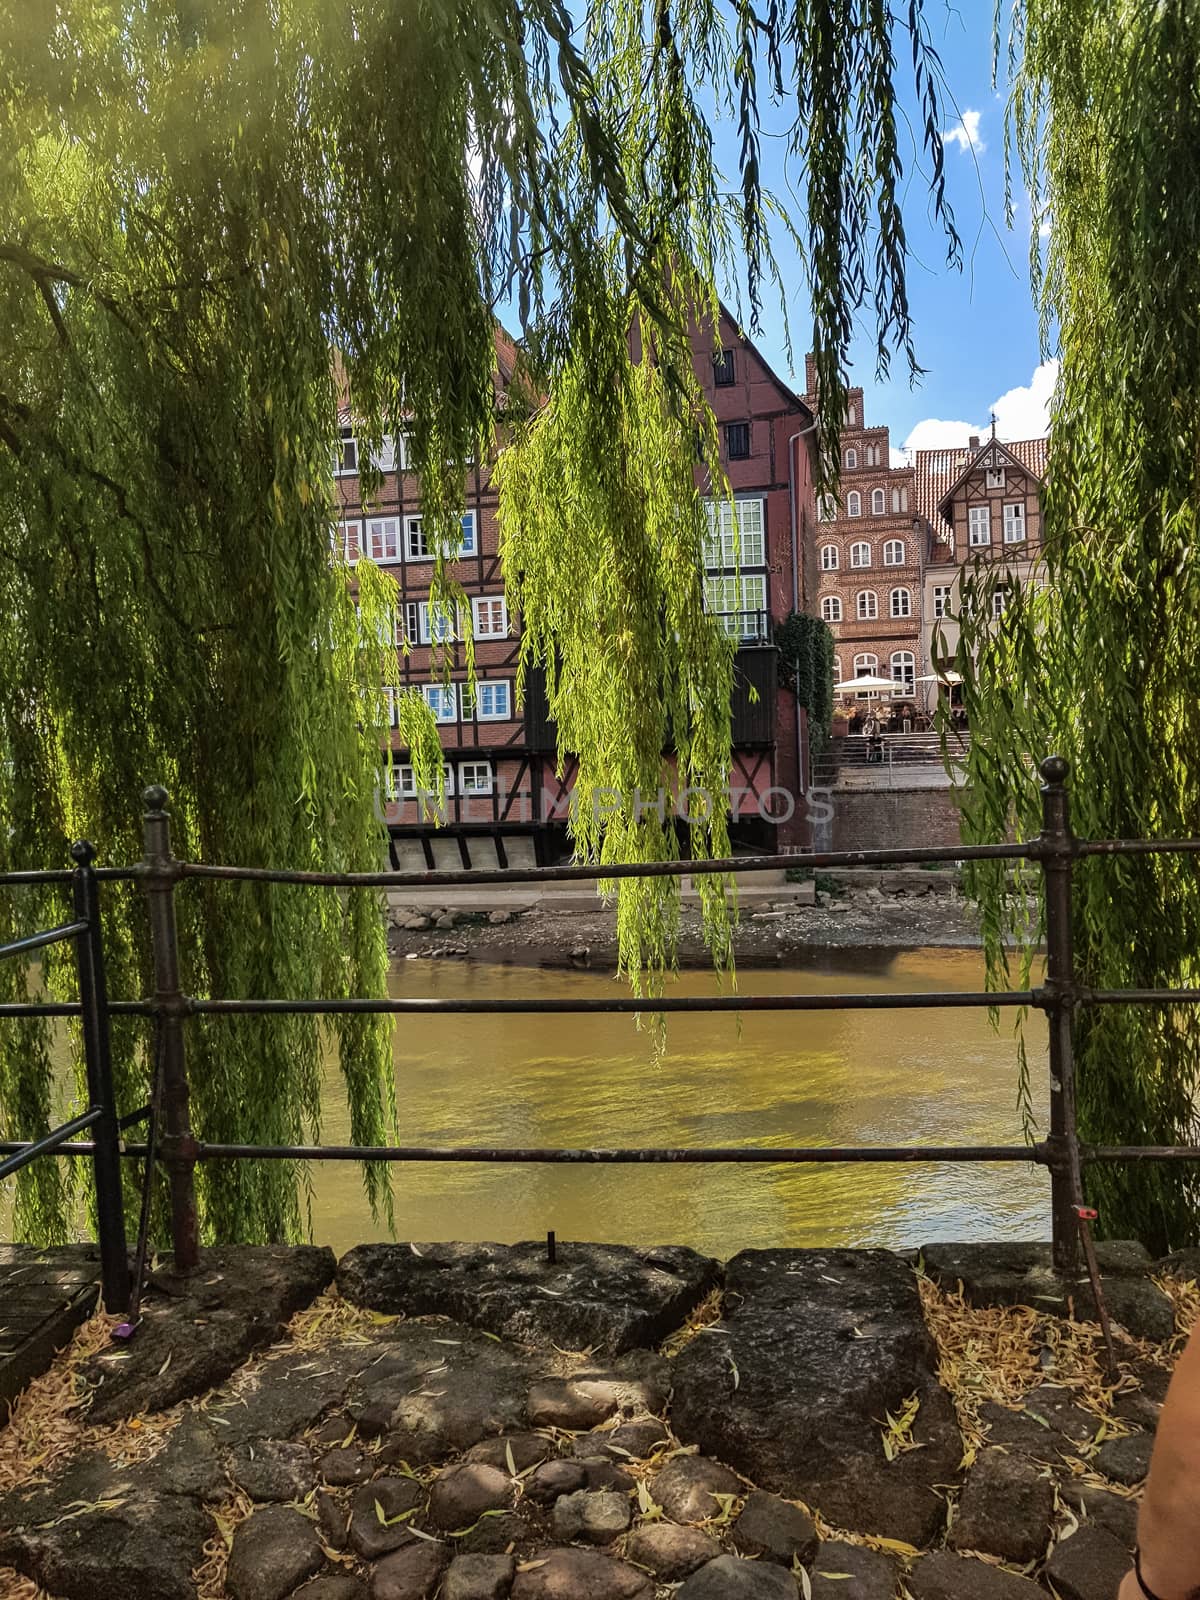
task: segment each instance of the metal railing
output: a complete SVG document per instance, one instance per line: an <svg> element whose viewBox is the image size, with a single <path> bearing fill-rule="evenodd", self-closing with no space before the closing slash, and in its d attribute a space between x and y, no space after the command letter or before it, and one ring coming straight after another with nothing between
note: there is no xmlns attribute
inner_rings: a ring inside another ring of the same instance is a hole
<svg viewBox="0 0 1200 1600"><path fill-rule="evenodd" d="M180 860L172 854L166 792L159 787L145 791L144 858L134 868L93 870L89 845L75 846L76 872L0 874L0 883L74 881L77 921L0 953L27 951L56 937L80 937L91 954L82 966L80 1003L0 1003L0 1019L17 1016L83 1016L97 1056L95 1111L40 1141L0 1144L15 1157L0 1172L45 1153L92 1157L107 1191L111 1256L117 1234L111 1220L116 1113L103 1080L107 1015L145 1017L154 1023L156 1064L153 1103L125 1121L150 1117L150 1143L122 1146L124 1156L155 1159L155 1141L170 1182L172 1238L177 1267L188 1271L198 1263L200 1243L194 1181L196 1163L216 1159L605 1164L684 1163L825 1164L829 1163L1034 1162L1050 1172L1053 1258L1060 1271L1075 1271L1081 1243L1102 1305L1082 1190L1082 1168L1089 1162L1200 1159L1197 1146L1085 1146L1078 1137L1072 1021L1077 1008L1094 1005L1172 1005L1200 1003L1200 989L1088 990L1075 980L1071 924L1072 876L1076 860L1091 855L1200 852L1200 840L1081 840L1070 831L1066 763L1054 756L1041 763L1042 830L1026 843L819 853L801 858L809 869L993 860L1035 863L1043 873L1046 904L1046 960L1044 981L1032 988L1004 991L822 994L506 999L438 998L414 995L328 999L192 997L182 989L174 897L191 879L284 884L336 890L518 884L772 870L796 866L795 854L719 860L449 871L336 873L212 865ZM1042 1141L1018 1145L572 1148L458 1146L248 1145L198 1140L191 1127L186 1056L187 1021L198 1016L383 1014L644 1013L931 1009L1028 1007L1043 1012L1048 1022L1049 1132ZM109 1002L104 992L95 901L97 882L105 877L139 881L147 897L154 972L153 997ZM95 1127L93 1141L69 1141L72 1131Z"/></svg>

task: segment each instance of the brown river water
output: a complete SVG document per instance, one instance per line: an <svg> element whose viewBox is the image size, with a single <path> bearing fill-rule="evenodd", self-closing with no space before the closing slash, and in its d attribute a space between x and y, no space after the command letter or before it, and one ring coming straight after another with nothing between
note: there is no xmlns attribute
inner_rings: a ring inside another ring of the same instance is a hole
<svg viewBox="0 0 1200 1600"><path fill-rule="evenodd" d="M627 1015L407 1015L396 1018L394 1054L401 1143L511 1146L1020 1144L1016 1051L1010 1019L996 1033L983 1010L939 1010L671 1015L665 1055L656 1062L652 1034ZM641 1244L680 1243L723 1257L745 1247L838 1245L912 1247L934 1240L1048 1237L1048 1181L1044 1172L1022 1165L689 1165L624 1167L407 1163L393 1169L398 1238L419 1241L442 1239L513 1241L543 1237ZM743 970L738 981L742 994L982 989L982 959L977 952L924 948L916 951L835 951L800 969ZM612 976L558 969L451 961L407 960L392 969L392 993L489 998L622 994ZM330 1162L313 1167L313 1236L340 1252L358 1242L389 1237L370 1217L356 1165ZM345 1099L331 1080L323 1136L328 1143L348 1140ZM1043 1095L1044 1023L1030 1020L1030 1057L1039 1103ZM686 971L676 982L681 994L715 993L712 974Z"/></svg>

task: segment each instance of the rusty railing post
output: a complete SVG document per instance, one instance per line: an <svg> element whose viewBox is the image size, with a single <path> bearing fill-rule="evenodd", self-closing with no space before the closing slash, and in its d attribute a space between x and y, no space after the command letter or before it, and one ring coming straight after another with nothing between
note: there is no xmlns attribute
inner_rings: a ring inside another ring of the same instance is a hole
<svg viewBox="0 0 1200 1600"><path fill-rule="evenodd" d="M197 1145L191 1130L184 1029L189 1004L180 987L179 948L174 896L181 865L172 854L167 790L156 784L144 792L145 813L143 820L144 854L142 872L148 907L152 947L158 1040L162 1064L162 1128L159 1143L169 1176L172 1240L175 1269L182 1272L194 1271L199 1259L198 1219L194 1177Z"/></svg>
<svg viewBox="0 0 1200 1600"><path fill-rule="evenodd" d="M75 866L72 876L72 898L76 920L87 923L87 931L76 936L75 943L89 1103L102 1113L91 1132L103 1301L107 1313L124 1313L129 1307L130 1281L121 1175L121 1142L112 1075L108 1003L97 881L92 865L96 852L88 841L78 841L70 847Z"/></svg>
<svg viewBox="0 0 1200 1600"><path fill-rule="evenodd" d="M1046 1012L1049 1039L1050 1131L1047 1141L1052 1192L1052 1242L1054 1267L1063 1274L1076 1272L1078 1264L1078 1224L1074 1177L1078 1161L1073 1028L1075 993L1072 928L1072 873L1075 841L1071 830L1067 789L1068 763L1060 756L1048 756L1040 765L1043 822L1040 840L1046 911Z"/></svg>

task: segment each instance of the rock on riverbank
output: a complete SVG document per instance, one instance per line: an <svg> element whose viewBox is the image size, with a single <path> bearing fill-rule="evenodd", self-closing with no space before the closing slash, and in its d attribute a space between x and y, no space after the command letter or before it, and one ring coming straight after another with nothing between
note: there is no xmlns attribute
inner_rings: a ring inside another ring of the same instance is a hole
<svg viewBox="0 0 1200 1600"><path fill-rule="evenodd" d="M929 1247L943 1290L916 1275L913 1261L882 1251L747 1250L724 1266L690 1252L560 1243L554 1264L536 1246L362 1246L339 1265L342 1299L322 1291L333 1263L320 1252L220 1251L186 1284L165 1275L124 1361L76 1363L95 1382L91 1418L141 1413L124 1427L76 1428L76 1449L44 1446L55 1430L10 1430L29 1445L2 1456L11 1487L0 1498L0 1560L65 1600L289 1600L662 1600L801 1600L893 1600L902 1579L912 1596L1015 1600L1057 1594L1111 1600L1128 1559L1137 1494L1170 1364L1169 1353L1118 1328L1123 1364L1115 1383L1086 1385L1078 1362L1094 1362L1095 1330L1070 1329L1045 1307L1011 1308L1030 1272L1045 1290L1049 1271L1036 1248ZM949 1375L967 1341L945 1331L972 1314L983 1317L976 1334L1023 1345L1020 1385L976 1371L960 1393ZM1112 1281L1144 1318L1173 1312L1143 1252L1109 1246ZM247 1359L247 1342L275 1340L284 1308L306 1300L281 1342Z"/></svg>

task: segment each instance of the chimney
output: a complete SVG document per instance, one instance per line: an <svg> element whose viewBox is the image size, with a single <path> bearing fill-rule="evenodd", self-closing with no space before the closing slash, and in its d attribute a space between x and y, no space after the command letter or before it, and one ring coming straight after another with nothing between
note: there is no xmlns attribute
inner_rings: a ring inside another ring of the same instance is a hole
<svg viewBox="0 0 1200 1600"><path fill-rule="evenodd" d="M969 438L969 447L972 451L979 447L980 441L979 436L975 435L971 435Z"/></svg>
<svg viewBox="0 0 1200 1600"><path fill-rule="evenodd" d="M814 398L817 394L817 382L815 361L813 356L810 352L805 359L805 369L806 393Z"/></svg>

